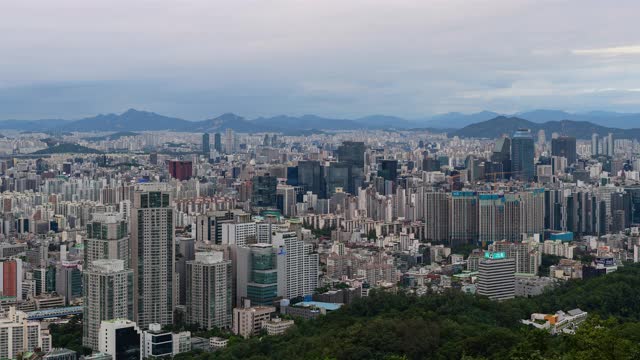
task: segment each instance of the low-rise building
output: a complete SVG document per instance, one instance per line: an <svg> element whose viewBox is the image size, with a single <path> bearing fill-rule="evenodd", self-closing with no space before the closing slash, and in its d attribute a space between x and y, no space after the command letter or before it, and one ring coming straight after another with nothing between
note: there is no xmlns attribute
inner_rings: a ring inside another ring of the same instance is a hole
<svg viewBox="0 0 640 360"><path fill-rule="evenodd" d="M172 334L173 339L173 354L174 356L178 354L191 351L191 332L187 331L181 332Z"/></svg>
<svg viewBox="0 0 640 360"><path fill-rule="evenodd" d="M33 297L33 301L35 304L35 309L40 310L56 308L64 307L66 302L65 297L60 295L54 294L43 294Z"/></svg>
<svg viewBox="0 0 640 360"><path fill-rule="evenodd" d="M148 358L171 357L173 353L173 333L162 331L162 325L153 323L155 324L149 324L149 329L143 332L144 353L144 358Z"/></svg>
<svg viewBox="0 0 640 360"><path fill-rule="evenodd" d="M270 306L251 306L249 300L245 300L244 308L235 308L233 311L233 333L247 338L258 334L262 329L263 322L269 320L277 308Z"/></svg>
<svg viewBox="0 0 640 360"><path fill-rule="evenodd" d="M334 311L340 308L342 304L329 303L312 301L304 301L291 305L290 306L287 302L281 303L280 312L289 316L302 318L308 320L317 318L322 315L325 315L329 312Z"/></svg>
<svg viewBox="0 0 640 360"><path fill-rule="evenodd" d="M349 304L355 299L361 297L361 288L347 288L345 289L331 290L324 293L316 294L313 295L313 300L315 301L331 303Z"/></svg>
<svg viewBox="0 0 640 360"><path fill-rule="evenodd" d="M561 240L546 240L543 244L543 253L562 257L570 259L573 259L576 246L571 244L572 243L565 242Z"/></svg>
<svg viewBox="0 0 640 360"><path fill-rule="evenodd" d="M278 317L263 322L262 326L266 331L268 335L280 335L284 333L289 328L294 325L294 320L284 320Z"/></svg>
<svg viewBox="0 0 640 360"><path fill-rule="evenodd" d="M98 352L96 353L92 353L94 354L84 356L84 360L113 360L113 357L109 354L107 354L102 352Z"/></svg>
<svg viewBox="0 0 640 360"><path fill-rule="evenodd" d="M221 349L227 347L229 340L225 338L217 337L210 337L209 342L211 349L216 350Z"/></svg>
<svg viewBox="0 0 640 360"><path fill-rule="evenodd" d="M583 274L582 273L583 267L581 262L576 260L565 259L561 259L558 264L550 267L550 277L556 278L564 280L575 279L582 279Z"/></svg>
<svg viewBox="0 0 640 360"><path fill-rule="evenodd" d="M569 334L573 334L581 322L587 319L588 313L578 309L573 309L565 313L564 311L559 311L554 314L532 313L530 319L521 320L523 324L533 326L539 329L547 330L552 334L564 333Z"/></svg>
<svg viewBox="0 0 640 360"><path fill-rule="evenodd" d="M527 276L516 276L515 287L515 297L531 297L541 295L547 288L551 287L555 284L557 280L549 277Z"/></svg>
<svg viewBox="0 0 640 360"><path fill-rule="evenodd" d="M191 346L192 350L199 350L204 352L208 352L212 350L210 344L209 339L200 337L192 337L191 340Z"/></svg>
<svg viewBox="0 0 640 360"><path fill-rule="evenodd" d="M63 348L55 348L50 351L45 355L44 355L42 359L45 360L75 360L79 357L77 357L77 353L75 351Z"/></svg>
<svg viewBox="0 0 640 360"><path fill-rule="evenodd" d="M116 319L110 320L102 321L99 332L99 351L109 355L114 359L131 359L142 358L141 346L143 335L135 322L125 319Z"/></svg>

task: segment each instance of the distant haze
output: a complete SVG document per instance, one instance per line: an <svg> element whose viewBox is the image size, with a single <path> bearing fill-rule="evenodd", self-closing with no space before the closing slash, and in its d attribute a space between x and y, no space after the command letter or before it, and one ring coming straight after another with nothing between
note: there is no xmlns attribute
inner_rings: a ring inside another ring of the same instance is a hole
<svg viewBox="0 0 640 360"><path fill-rule="evenodd" d="M572 112L603 111L640 112L640 2L634 0L603 1L599 0L330 0L312 1L290 0L185 0L127 1L36 0L4 2L0 10L0 119L82 118L100 113L122 112L129 108L145 109L176 117L198 121L231 111L248 117L313 114L337 118L354 118L375 114L387 114L412 119L453 111L469 113L487 110L509 114L537 109L559 109Z"/></svg>

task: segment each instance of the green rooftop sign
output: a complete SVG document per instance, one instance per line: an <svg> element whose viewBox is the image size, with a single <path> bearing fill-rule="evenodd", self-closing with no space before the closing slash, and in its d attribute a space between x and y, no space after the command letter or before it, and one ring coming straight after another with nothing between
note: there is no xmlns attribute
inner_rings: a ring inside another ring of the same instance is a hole
<svg viewBox="0 0 640 360"><path fill-rule="evenodd" d="M506 257L506 253L504 252L485 252L484 254L484 258L487 259L505 259Z"/></svg>

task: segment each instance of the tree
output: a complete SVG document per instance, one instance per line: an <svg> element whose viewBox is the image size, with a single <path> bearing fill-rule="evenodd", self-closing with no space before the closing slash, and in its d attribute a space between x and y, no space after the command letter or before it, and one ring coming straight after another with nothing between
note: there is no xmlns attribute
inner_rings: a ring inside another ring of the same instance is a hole
<svg viewBox="0 0 640 360"><path fill-rule="evenodd" d="M367 239L370 240L376 240L377 238L377 234L375 229L371 229L368 233L367 235Z"/></svg>

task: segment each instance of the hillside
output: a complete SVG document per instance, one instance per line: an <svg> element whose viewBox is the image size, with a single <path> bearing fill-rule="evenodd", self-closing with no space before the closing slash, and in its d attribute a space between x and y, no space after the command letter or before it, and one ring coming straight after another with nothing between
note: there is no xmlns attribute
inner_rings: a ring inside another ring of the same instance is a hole
<svg viewBox="0 0 640 360"><path fill-rule="evenodd" d="M395 359L636 359L640 351L640 302L634 300L640 298L640 267L634 265L621 268L618 272L591 280L570 282L544 295L529 299L523 298L502 302L493 302L483 298L456 292L418 297L411 295L378 292L315 321L297 321L297 325L281 337L262 336L247 340L233 339L228 348L215 353L192 352L178 355L177 359ZM591 317L573 336L552 336L545 332L521 325L519 320L529 317L530 312L552 312L577 308L590 312Z"/></svg>
<svg viewBox="0 0 640 360"><path fill-rule="evenodd" d="M640 114L632 113L620 113L608 111L594 111L583 113L573 113L557 110L534 110L515 114L514 116L530 120L534 122L541 123L549 121L560 121L564 120L583 121L589 122L606 127L627 129L640 127Z"/></svg>
<svg viewBox="0 0 640 360"><path fill-rule="evenodd" d="M435 128L460 128L479 122L489 120L501 115L497 113L488 111L483 111L478 113L466 114L456 112L452 112L443 114L439 114L425 119L419 120L420 125Z"/></svg>
<svg viewBox="0 0 640 360"><path fill-rule="evenodd" d="M136 136L141 134L133 132L127 131L121 131L123 132L118 132L103 136L85 138L85 140L93 142L96 141L112 140L116 140L123 137Z"/></svg>
<svg viewBox="0 0 640 360"><path fill-rule="evenodd" d="M116 114L98 115L94 117L73 121L62 126L61 129L68 131L133 131L156 130L185 130L190 128L191 122L184 120L160 115L152 112L140 111L134 109L130 109L120 115Z"/></svg>
<svg viewBox="0 0 640 360"><path fill-rule="evenodd" d="M394 116L384 115L372 115L354 119L330 118L313 115L293 116L283 115L250 119L231 113L227 113L205 120L191 121L150 112L130 109L120 114L103 114L78 120L12 120L0 121L0 130L14 130L60 134L62 132L124 132L169 130L191 132L221 132L231 129L237 132L253 133L264 132L297 133L314 129L319 130L402 129L429 129L435 132L453 132L449 129L459 129L452 134L464 137L476 136L493 138L503 133L511 133L519 127L526 127L536 131L543 128L546 132L570 133L585 139L590 137L594 131L602 135L611 132L620 138L640 138L640 114L628 114L600 111L578 114L552 110L536 110L517 114L511 117L501 116L494 112L484 111L472 114L452 113L442 114L415 120L409 120Z"/></svg>
<svg viewBox="0 0 640 360"><path fill-rule="evenodd" d="M32 153L33 154L61 154L65 153L88 154L98 154L102 153L101 151L83 146L77 144L63 143L46 148Z"/></svg>
<svg viewBox="0 0 640 360"><path fill-rule="evenodd" d="M0 129L5 130L11 129L12 130L18 130L34 132L40 132L46 129L52 129L58 127L62 127L71 122L70 120L54 119L44 119L42 120L8 120L0 121Z"/></svg>
<svg viewBox="0 0 640 360"><path fill-rule="evenodd" d="M255 123L233 113L225 113L215 118L207 120L195 122L191 123L190 131L207 132L222 132L228 129L234 130L232 131L249 133L275 131L274 129L266 125Z"/></svg>
<svg viewBox="0 0 640 360"><path fill-rule="evenodd" d="M485 138L497 138L504 134L510 135L519 128L524 128L531 129L534 134L543 129L549 138L554 131L561 135L569 135L574 136L579 139L590 139L593 133L597 133L603 136L613 132L615 138L640 139L640 129L623 129L606 127L583 121L561 120L563 121L550 121L542 123L537 123L527 120L515 117L510 117L500 116L489 120L469 125L450 134L451 136Z"/></svg>

